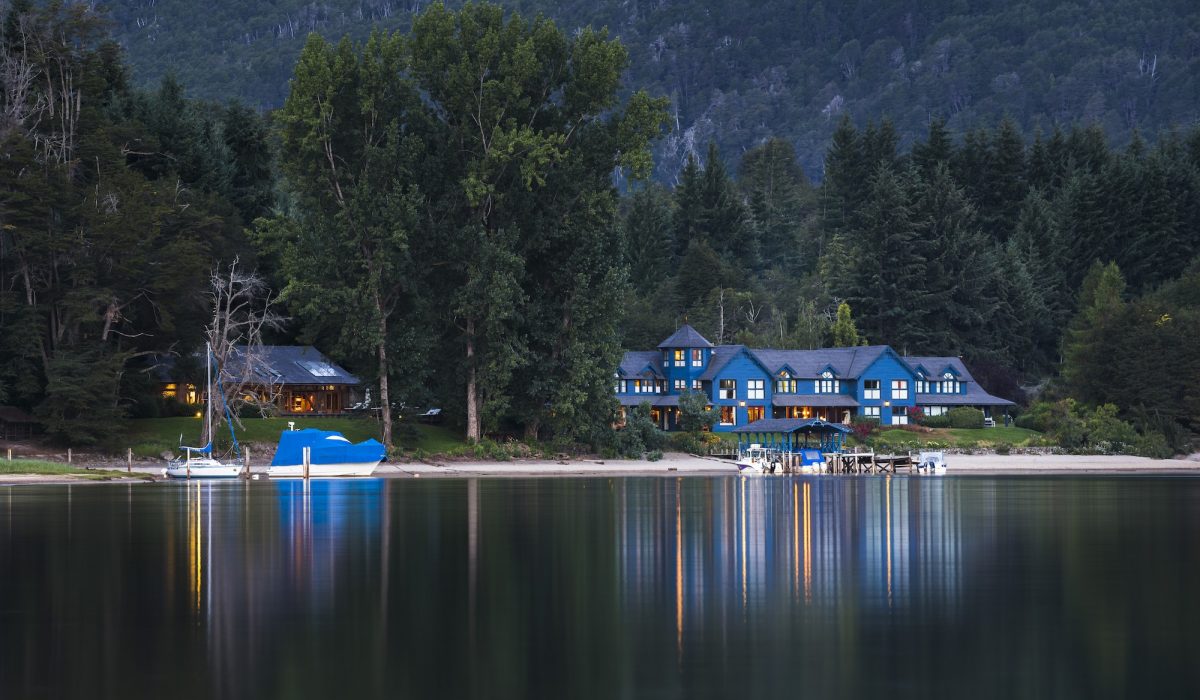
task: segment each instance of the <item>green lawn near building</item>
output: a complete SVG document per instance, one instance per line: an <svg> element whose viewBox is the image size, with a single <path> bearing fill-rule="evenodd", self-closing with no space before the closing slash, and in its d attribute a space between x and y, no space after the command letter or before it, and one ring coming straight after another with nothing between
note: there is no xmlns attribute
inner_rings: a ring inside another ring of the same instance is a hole
<svg viewBox="0 0 1200 700"><path fill-rule="evenodd" d="M130 478L139 479L150 479L150 475L114 470L96 470L82 469L66 464L39 460L19 459L8 460L0 458L0 475L25 475L32 474L41 475L64 476L89 480L106 480Z"/></svg>
<svg viewBox="0 0 1200 700"><path fill-rule="evenodd" d="M313 428L339 432L352 442L358 442L368 439L380 439L380 424L369 417L280 417L276 418L246 418L242 420L244 427L236 430L238 442L251 446L254 459L253 445L274 446L289 423L294 423L295 429ZM172 417L167 418L142 419L127 421L128 429L123 438L125 445L132 448L136 457L157 458L164 452L177 452L181 439L184 445L199 446L201 420L193 417ZM446 427L412 423L398 419L394 424L393 433L397 446L407 450L420 449L430 453L443 452L464 442L456 432ZM222 425L217 431L216 444L218 450L229 449L230 439L228 428ZM111 445L111 449L123 453L124 449L121 445Z"/></svg>
<svg viewBox="0 0 1200 700"><path fill-rule="evenodd" d="M1035 431L1016 427L996 427L971 429L955 428L942 428L919 432L895 428L881 430L868 439L868 444L878 448L906 448L935 447L966 448L970 447L993 448L1000 446L1017 447L1029 446L1041 440L1042 434Z"/></svg>

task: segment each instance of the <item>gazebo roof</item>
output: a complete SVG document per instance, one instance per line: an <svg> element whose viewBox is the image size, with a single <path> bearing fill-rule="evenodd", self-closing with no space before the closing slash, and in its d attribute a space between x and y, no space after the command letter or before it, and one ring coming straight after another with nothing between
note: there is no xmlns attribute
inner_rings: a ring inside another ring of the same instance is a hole
<svg viewBox="0 0 1200 700"><path fill-rule="evenodd" d="M787 433L802 432L806 433L821 432L831 433L838 432L847 434L853 432L850 428L840 423L835 423L816 418L808 419L793 419L765 419L735 428L732 432L737 433Z"/></svg>

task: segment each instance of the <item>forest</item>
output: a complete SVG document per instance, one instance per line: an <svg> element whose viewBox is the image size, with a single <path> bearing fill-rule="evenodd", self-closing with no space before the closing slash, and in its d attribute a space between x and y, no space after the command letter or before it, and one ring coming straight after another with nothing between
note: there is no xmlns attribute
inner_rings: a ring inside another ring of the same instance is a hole
<svg viewBox="0 0 1200 700"><path fill-rule="evenodd" d="M542 12L570 34L585 26L605 27L626 46L631 58L624 91L643 90L669 98L673 130L655 144L656 180L676 184L689 155L702 156L709 141L715 141L728 166L736 169L743 153L770 137L792 141L802 168L813 180L820 180L826 151L843 113L859 123L889 115L905 150L923 136L931 117L943 117L952 133L992 127L1008 116L1026 135L1080 123L1101 125L1113 144L1124 147L1135 128L1149 135L1174 126L1185 127L1200 118L1200 4L1187 0L1105 0L1085 3L1054 0L736 0L732 1L604 0L589 2L510 0L504 6L531 18ZM151 86L172 70L196 97L223 100L234 95L254 108L273 109L284 104L294 63L311 31L335 41L345 34L364 42L373 26L406 32L428 2L397 3L389 0L262 1L214 0L205 4L204 21L197 21L194 3L184 0L108 0L116 40L126 48L140 85Z"/></svg>
<svg viewBox="0 0 1200 700"><path fill-rule="evenodd" d="M147 357L188 355L202 343L211 270L235 261L258 271L280 298L288 319L268 341L312 343L379 387L383 402L442 406L468 439L509 434L594 447L612 439L611 373L623 348L652 348L685 318L714 341L796 349L851 342L888 343L902 353L961 355L987 390L1031 407L1028 420L1065 430L1075 412L1104 409L1174 451L1187 450L1200 421L1200 197L1200 128L1114 124L1105 114L1007 118L985 110L972 119L931 109L919 124L903 109L860 120L851 109L830 116L827 143L797 138L798 120L739 142L717 135L686 150L675 175L663 178L664 148L690 128L679 120L679 94L639 80L639 50L601 30L565 31L546 17L526 18L489 4L427 8L396 32L384 20L372 31L335 40L309 33L288 70L290 87L276 109L266 113L167 74L148 88L104 19L83 5L21 1L4 7L0 81L0 402L31 410L51 437L76 444L98 443L126 419L156 411ZM839 306L853 314L854 334L835 322ZM819 148L818 182L808 148Z"/></svg>

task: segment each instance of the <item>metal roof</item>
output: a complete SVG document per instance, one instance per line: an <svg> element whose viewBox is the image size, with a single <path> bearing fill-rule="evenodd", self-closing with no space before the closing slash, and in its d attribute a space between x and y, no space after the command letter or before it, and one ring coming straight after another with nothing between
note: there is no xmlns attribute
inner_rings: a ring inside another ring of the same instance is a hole
<svg viewBox="0 0 1200 700"><path fill-rule="evenodd" d="M640 378L643 372L649 365L653 374L659 377L663 376L660 368L661 354L657 351L630 351L624 353L619 369L620 376L624 378Z"/></svg>
<svg viewBox="0 0 1200 700"><path fill-rule="evenodd" d="M861 404L852 396L841 394L775 394L772 399L772 405L786 407L799 407L803 406L816 407L857 407Z"/></svg>
<svg viewBox="0 0 1200 700"><path fill-rule="evenodd" d="M260 348L264 361L264 367L257 377L259 381L285 385L358 385L362 382L356 377L311 346L297 346L267 345ZM174 356L155 356L154 373L161 382L170 382L182 379L178 374ZM245 347L236 347L226 369L233 373L239 373ZM202 349L196 356L195 365L200 371L198 379L203 380L204 359Z"/></svg>
<svg viewBox="0 0 1200 700"><path fill-rule="evenodd" d="M659 349L670 348L712 348L713 344L705 338L691 326L685 323L668 338L658 345Z"/></svg>
<svg viewBox="0 0 1200 700"><path fill-rule="evenodd" d="M853 431L844 425L814 418L812 419L764 419L736 428L731 432L738 433L781 433L804 432L836 432L849 433Z"/></svg>

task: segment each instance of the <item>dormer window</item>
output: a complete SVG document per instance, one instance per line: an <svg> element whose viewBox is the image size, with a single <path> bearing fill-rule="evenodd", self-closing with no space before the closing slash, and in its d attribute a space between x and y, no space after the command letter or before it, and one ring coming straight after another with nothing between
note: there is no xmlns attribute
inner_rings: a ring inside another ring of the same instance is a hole
<svg viewBox="0 0 1200 700"><path fill-rule="evenodd" d="M960 392L960 382L950 379L945 381L941 382L941 393L956 394Z"/></svg>
<svg viewBox="0 0 1200 700"><path fill-rule="evenodd" d="M928 381L919 379L915 381L915 389L916 393L920 394L924 394L929 393L929 389L930 385Z"/></svg>
<svg viewBox="0 0 1200 700"><path fill-rule="evenodd" d="M685 367L685 350L681 349L677 349L673 351L674 363L674 367Z"/></svg>
<svg viewBox="0 0 1200 700"><path fill-rule="evenodd" d="M815 383L815 393L824 394L840 393L840 381L835 378L831 371L826 370Z"/></svg>
<svg viewBox="0 0 1200 700"><path fill-rule="evenodd" d="M776 393L791 394L796 393L797 384L795 379L790 379L784 378L776 381Z"/></svg>

